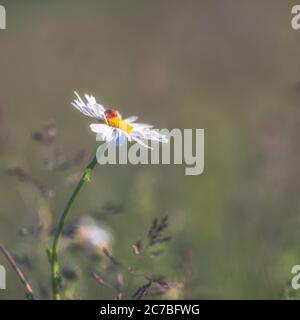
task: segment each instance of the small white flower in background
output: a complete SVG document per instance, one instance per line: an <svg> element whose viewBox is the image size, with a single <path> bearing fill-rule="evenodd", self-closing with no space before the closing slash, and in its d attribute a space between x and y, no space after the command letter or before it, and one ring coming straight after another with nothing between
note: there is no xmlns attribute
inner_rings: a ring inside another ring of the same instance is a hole
<svg viewBox="0 0 300 320"><path fill-rule="evenodd" d="M90 127L93 132L97 133L101 141L109 142L113 141L118 145L122 145L126 138L130 142L134 141L147 148L151 148L146 144L140 139L150 140L167 143L168 141L165 136L152 129L152 125L134 122L139 118L135 116L124 119L118 111L114 109L105 109L102 105L97 103L95 98L86 94L85 95L86 102L83 101L76 91L75 93L77 97L72 103L73 106L86 116L89 116L99 120L104 121L104 123L91 124Z"/></svg>
<svg viewBox="0 0 300 320"><path fill-rule="evenodd" d="M73 237L73 242L78 243L85 246L97 251L97 252L101 253L104 248L108 249L111 248L113 241L113 236L111 231L105 226L101 225L97 225L94 220L90 217L84 217L80 219L80 220Z"/></svg>

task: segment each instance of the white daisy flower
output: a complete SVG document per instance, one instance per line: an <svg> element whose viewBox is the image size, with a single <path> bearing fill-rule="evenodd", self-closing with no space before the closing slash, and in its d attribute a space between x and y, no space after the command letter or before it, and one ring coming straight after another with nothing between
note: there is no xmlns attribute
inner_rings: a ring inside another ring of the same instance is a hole
<svg viewBox="0 0 300 320"><path fill-rule="evenodd" d="M126 138L130 142L134 141L149 149L150 147L141 140L143 139L167 143L168 141L166 137L153 130L153 126L148 124L138 123L134 122L139 118L135 116L123 119L120 113L115 109L105 109L102 105L97 103L95 98L86 94L85 95L86 102L84 102L77 92L74 94L78 97L72 103L73 106L86 116L89 116L104 122L105 123L99 123L91 124L90 127L93 132L97 133L101 141L109 142L113 141L118 145L122 145Z"/></svg>

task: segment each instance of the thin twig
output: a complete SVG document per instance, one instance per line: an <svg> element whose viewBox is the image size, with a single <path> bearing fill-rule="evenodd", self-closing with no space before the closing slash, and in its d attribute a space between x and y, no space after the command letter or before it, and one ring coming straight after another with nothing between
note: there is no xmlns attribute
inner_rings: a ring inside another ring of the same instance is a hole
<svg viewBox="0 0 300 320"><path fill-rule="evenodd" d="M121 264L111 253L108 249L104 247L103 250L104 255L115 265L121 265Z"/></svg>
<svg viewBox="0 0 300 320"><path fill-rule="evenodd" d="M22 271L17 265L14 259L8 250L0 243L0 250L3 254L12 267L13 269L16 273L24 286L27 294L30 299L35 300L36 300L31 287L29 283L26 279L23 272Z"/></svg>
<svg viewBox="0 0 300 320"><path fill-rule="evenodd" d="M97 283L108 288L113 290L116 291L116 288L112 285L107 282L97 274L95 272L91 272L91 276L95 279Z"/></svg>
<svg viewBox="0 0 300 320"><path fill-rule="evenodd" d="M138 241L133 247L133 251L136 256L137 254L137 259L134 268L129 267L129 271L132 275L136 275L136 270L140 264L142 260L142 258L151 246L152 247L158 243L162 243L170 240L170 237L164 237L164 233L168 226L169 222L168 216L166 215L160 219L155 217L150 228L147 235L147 240L146 245L142 246L143 241ZM129 291L131 286L131 282L134 280L132 276L127 283L124 293L125 295ZM145 290L148 291L148 286L149 285L145 286ZM150 284L149 289L152 283L152 279ZM146 293L142 293L142 296L145 294ZM138 294L136 291L136 295ZM142 289L140 288L142 292Z"/></svg>
<svg viewBox="0 0 300 320"><path fill-rule="evenodd" d="M104 280L104 279L94 272L90 272L91 276L95 279L97 283L108 288L112 290L116 293L116 300L121 300L122 296L122 289L115 286L111 284Z"/></svg>

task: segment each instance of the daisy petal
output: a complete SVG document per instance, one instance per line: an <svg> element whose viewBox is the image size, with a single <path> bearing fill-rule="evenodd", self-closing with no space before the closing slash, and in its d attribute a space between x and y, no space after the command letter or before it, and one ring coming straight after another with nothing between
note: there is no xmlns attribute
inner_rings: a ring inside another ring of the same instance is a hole
<svg viewBox="0 0 300 320"><path fill-rule="evenodd" d="M114 129L110 127L105 124L91 124L90 127L93 132L97 133L97 140L100 141L110 142L113 138L113 133Z"/></svg>
<svg viewBox="0 0 300 320"><path fill-rule="evenodd" d="M128 140L130 143L132 140L131 135L125 131L120 129L116 129L123 134Z"/></svg>
<svg viewBox="0 0 300 320"><path fill-rule="evenodd" d="M131 138L141 145L146 148L153 150L154 149L143 142L143 141L138 138L134 137Z"/></svg>
<svg viewBox="0 0 300 320"><path fill-rule="evenodd" d="M132 125L134 129L141 130L153 128L153 125L146 124L144 123L134 123L130 124Z"/></svg>
<svg viewBox="0 0 300 320"><path fill-rule="evenodd" d="M82 113L87 116L102 119L104 118L104 114L105 108L101 105L97 103L95 98L86 94L85 97L87 101L86 103L85 103L76 91L74 92L77 98L72 103L73 106Z"/></svg>
<svg viewBox="0 0 300 320"><path fill-rule="evenodd" d="M148 130L150 131L146 133L145 138L145 139L152 140L164 143L168 143L168 140L165 135L160 134L157 132L152 130Z"/></svg>
<svg viewBox="0 0 300 320"><path fill-rule="evenodd" d="M135 122L138 118L137 116L132 116L130 117L129 117L125 119L124 120L129 123L131 123Z"/></svg>
<svg viewBox="0 0 300 320"><path fill-rule="evenodd" d="M105 124L91 124L90 127L91 131L95 132L96 133L102 133L106 132L106 131L109 127Z"/></svg>
<svg viewBox="0 0 300 320"><path fill-rule="evenodd" d="M107 142L109 142L113 140L114 138L114 130L115 132L114 128L110 127L108 127L108 128L104 134L103 135L103 140Z"/></svg>
<svg viewBox="0 0 300 320"><path fill-rule="evenodd" d="M126 135L120 130L116 131L117 133L115 135L115 142L117 146L120 146L124 144L122 143L124 143L126 139Z"/></svg>

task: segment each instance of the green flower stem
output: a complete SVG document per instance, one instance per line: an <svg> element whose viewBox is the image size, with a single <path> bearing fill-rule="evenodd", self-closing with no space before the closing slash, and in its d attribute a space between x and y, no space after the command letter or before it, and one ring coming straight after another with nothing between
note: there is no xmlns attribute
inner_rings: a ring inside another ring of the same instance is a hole
<svg viewBox="0 0 300 320"><path fill-rule="evenodd" d="M78 195L84 184L90 181L91 175L94 168L97 163L96 155L91 162L87 166L81 179L78 183L70 198L67 203L63 212L61 216L57 227L55 233L52 249L48 254L49 259L51 266L51 276L52 280L53 300L61 300L60 289L60 271L58 259L58 252L63 229L70 213L72 205L74 201Z"/></svg>

